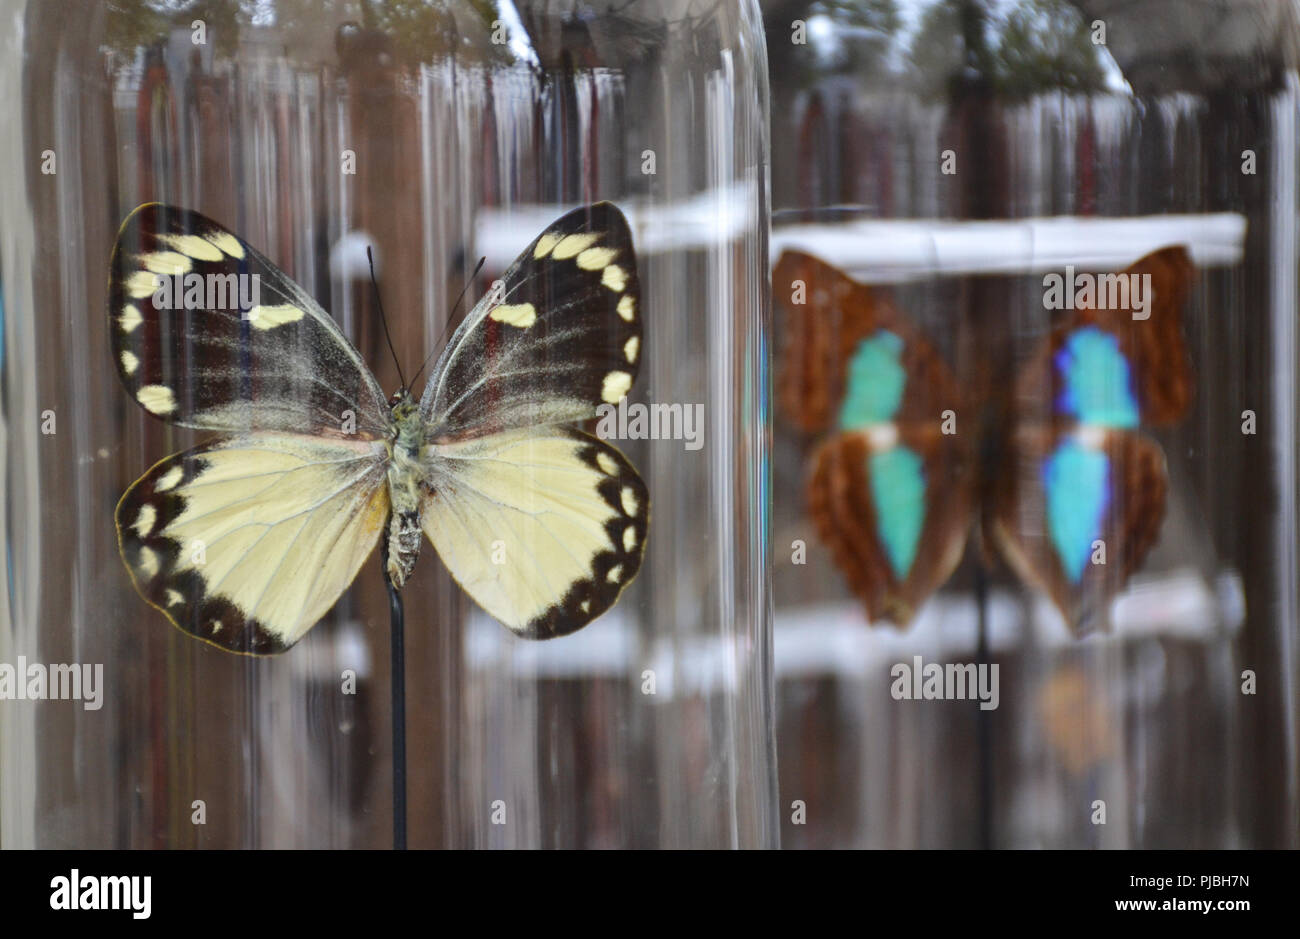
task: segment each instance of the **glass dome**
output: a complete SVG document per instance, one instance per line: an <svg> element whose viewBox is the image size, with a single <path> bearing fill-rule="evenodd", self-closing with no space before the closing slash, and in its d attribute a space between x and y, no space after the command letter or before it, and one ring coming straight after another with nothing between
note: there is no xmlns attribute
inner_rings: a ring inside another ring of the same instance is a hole
<svg viewBox="0 0 1300 939"><path fill-rule="evenodd" d="M782 838L785 847L1296 847L1297 506L1297 35L1290 5L1177 3L772 0L763 4L772 72L775 389L773 548ZM1052 277L1096 284L1118 271L1154 284L1155 313L1146 324L1137 301L1053 303ZM1119 409L1059 397L1089 361L1102 371L1092 387ZM903 388L896 404L863 395L861 374ZM1096 491L1109 500L1091 525L1078 508ZM1060 544L1080 544L1077 569L1056 558ZM859 450L883 461L859 471L848 460ZM932 696L922 685L931 666L944 675ZM1103 478L1082 467L1124 468ZM1092 582L1085 609L1073 601Z"/></svg>
<svg viewBox="0 0 1300 939"><path fill-rule="evenodd" d="M145 414L117 380L105 287L116 232L137 205L153 200L208 215L272 261L326 309L388 393L400 383L365 267L365 247L372 246L396 359L407 376L443 343L463 286L470 306L566 211L608 199L628 218L640 281L640 371L623 404L652 420L585 430L612 437L643 479L653 505L640 573L613 608L580 633L540 643L514 637L467 597L430 546L405 588L409 826L411 847L762 847L776 844L766 517L768 256L767 73L759 9L748 0L469 2L216 2L193 15L167 2L21 3L3 39L10 173L0 203L6 480L5 601L0 621L0 661L103 666L97 708L60 700L9 702L0 711L0 829L5 847L383 847L391 843L389 607L376 552L322 622L291 650L263 659L232 655L180 633L138 595L120 557L113 506L154 462L206 438Z"/></svg>

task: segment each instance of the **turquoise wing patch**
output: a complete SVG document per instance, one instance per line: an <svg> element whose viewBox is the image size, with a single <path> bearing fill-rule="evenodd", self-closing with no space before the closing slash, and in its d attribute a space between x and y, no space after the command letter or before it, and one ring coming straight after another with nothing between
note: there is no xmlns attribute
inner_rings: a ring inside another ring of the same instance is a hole
<svg viewBox="0 0 1300 939"><path fill-rule="evenodd" d="M904 446L896 446L887 450L869 455L868 464L872 498L877 518L878 533L896 579L902 581L906 578L913 565L926 516L926 484L922 460L916 453Z"/></svg>
<svg viewBox="0 0 1300 939"><path fill-rule="evenodd" d="M846 394L839 413L839 426L841 430L849 430L891 421L900 410L907 379L901 357L904 341L893 332L881 329L859 343L848 365L848 377Z"/></svg>
<svg viewBox="0 0 1300 939"><path fill-rule="evenodd" d="M1058 411L1083 423L1119 428L1133 428L1139 425L1139 411L1129 363L1120 348L1118 338L1096 327L1088 326L1071 333L1055 355L1054 364L1063 386L1057 402Z"/></svg>
<svg viewBox="0 0 1300 939"><path fill-rule="evenodd" d="M1099 537L1110 493L1110 461L1106 453L1091 449L1072 439L1067 439L1044 461L1043 482L1046 494L1048 532L1064 572L1074 585L1081 581L1090 557L1093 541Z"/></svg>

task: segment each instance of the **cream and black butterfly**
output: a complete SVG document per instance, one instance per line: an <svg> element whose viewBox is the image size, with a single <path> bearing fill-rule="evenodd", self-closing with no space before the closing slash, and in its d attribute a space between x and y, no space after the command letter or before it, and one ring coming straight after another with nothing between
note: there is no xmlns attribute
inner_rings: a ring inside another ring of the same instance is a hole
<svg viewBox="0 0 1300 939"><path fill-rule="evenodd" d="M647 534L649 499L645 484L623 453L575 426L628 394L638 372L641 337L638 283L629 226L618 208L603 202L567 213L532 242L452 334L418 403L406 387L386 399L374 376L330 316L295 283L241 238L198 213L156 203L140 206L123 222L109 267L109 318L113 352L121 379L134 401L163 421L224 435L158 462L123 494L115 514L122 557L141 595L183 631L233 652L269 655L289 648L332 607L381 539L386 539L387 577L400 588L412 572L424 531L460 586L485 610L521 637L546 638L573 633L610 608L639 569Z"/></svg>

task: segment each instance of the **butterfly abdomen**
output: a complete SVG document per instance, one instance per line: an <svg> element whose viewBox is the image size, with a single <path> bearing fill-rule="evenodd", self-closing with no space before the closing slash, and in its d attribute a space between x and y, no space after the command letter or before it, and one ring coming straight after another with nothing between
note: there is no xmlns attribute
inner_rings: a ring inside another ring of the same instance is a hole
<svg viewBox="0 0 1300 939"><path fill-rule="evenodd" d="M401 588L412 571L418 558L422 539L420 510L424 472L419 456L423 443L423 426L418 409L407 393L400 392L391 413L393 437L389 445L388 480L391 511L387 534L387 573L394 586Z"/></svg>

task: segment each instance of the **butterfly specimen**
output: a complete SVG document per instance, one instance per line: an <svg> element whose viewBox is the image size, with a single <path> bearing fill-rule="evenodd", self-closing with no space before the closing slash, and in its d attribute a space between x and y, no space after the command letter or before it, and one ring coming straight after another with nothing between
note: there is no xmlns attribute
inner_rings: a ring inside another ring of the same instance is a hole
<svg viewBox="0 0 1300 939"><path fill-rule="evenodd" d="M972 520L978 518L982 544L999 553L1023 581L1047 593L1072 629L1084 632L1148 554L1163 521L1167 481L1163 450L1138 428L1178 422L1189 406L1193 382L1180 322L1194 271L1185 249L1171 246L1144 257L1124 272L1130 283L1148 286L1145 300L1102 304L1084 297L1007 386L1008 400L991 424L974 418L981 409L917 328L881 295L812 255L787 250L773 270L774 297L784 311L786 340L780 366L778 400L787 419L801 431L824 435L812 456L807 501L818 532L871 618L907 624L925 599L948 579L964 552Z"/></svg>
<svg viewBox="0 0 1300 939"><path fill-rule="evenodd" d="M639 292L631 235L622 213L607 202L566 213L530 244L454 331L418 401L405 386L386 399L375 377L329 315L292 280L241 238L196 212L155 203L139 206L123 223L111 257L108 312L113 354L125 389L140 406L163 421L223 435L160 461L124 492L115 515L122 558L140 594L186 632L230 651L267 655L288 649L333 606L382 538L390 583L406 583L426 535L460 586L486 611L523 638L549 638L574 632L610 608L640 569L650 502L644 481L618 449L571 425L594 418L598 404L619 402L636 380L641 344Z"/></svg>

